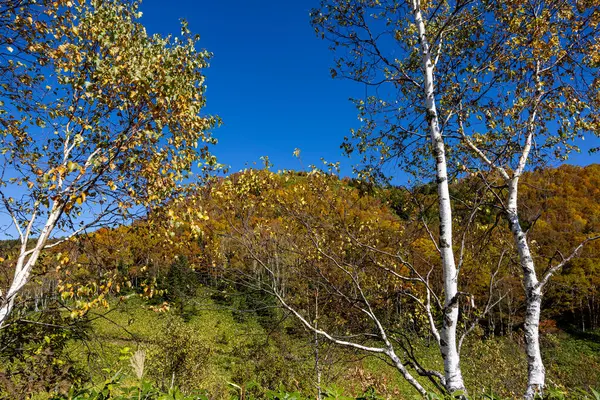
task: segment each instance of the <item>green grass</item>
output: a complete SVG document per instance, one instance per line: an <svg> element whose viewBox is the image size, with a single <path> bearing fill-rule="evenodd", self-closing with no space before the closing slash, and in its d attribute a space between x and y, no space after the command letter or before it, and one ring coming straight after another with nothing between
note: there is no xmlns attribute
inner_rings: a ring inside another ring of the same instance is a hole
<svg viewBox="0 0 600 400"><path fill-rule="evenodd" d="M147 371L148 375L158 379L157 369L164 366L160 359L168 345L175 344L189 353L193 351L200 354L186 354L181 369L202 369L202 375L196 373L195 377L202 377L195 383L200 387L211 387L222 391L228 381L235 380L231 370L239 360L235 353L240 349L246 348L259 338L264 338L264 331L255 321L249 320L242 324L235 322L231 311L212 309L215 305L207 302L203 305L205 309L199 311L187 321L171 312L158 313L149 309L147 304L140 299L133 298L122 304L113 304L111 310L107 312L100 310L91 315L92 325L87 342L71 342L69 352L79 365L84 367L90 372L92 380L95 384L100 384L115 371L121 370L126 371L130 369L126 348L132 351L143 349L148 353L147 366L156 369ZM199 361L203 361L201 365L193 365ZM163 377L170 382L172 377ZM171 351L176 352L179 348L175 347Z"/></svg>
<svg viewBox="0 0 600 400"><path fill-rule="evenodd" d="M171 380L185 392L206 388L211 399L228 399L241 393L260 397L280 387L310 395L315 394L312 336L297 326L291 318L278 325L268 324L251 314L242 316L211 301L206 293L202 293L195 312L188 312L185 319L173 312L158 313L149 309L149 305L137 297L115 305L109 312L98 311L103 317L93 316L88 341L70 343L69 353L79 366L89 371L93 384L100 385L117 370L132 375L128 356L137 349L145 349L147 356L145 376L159 387L169 389ZM526 367L522 344L517 334L513 341L506 338L482 338L474 335L464 343L462 369L471 396L492 392L504 398L519 398L525 387ZM324 386L333 385L348 395L356 395L371 387L384 398L416 399L415 391L394 369L380 359L323 343L321 347ZM550 384L576 399L582 391L600 387L600 343L596 336L578 337L563 332L543 337L543 350ZM440 370L443 364L436 346L425 339L414 338L415 351L424 367ZM292 326L296 333L287 333ZM432 385L422 381L432 389Z"/></svg>

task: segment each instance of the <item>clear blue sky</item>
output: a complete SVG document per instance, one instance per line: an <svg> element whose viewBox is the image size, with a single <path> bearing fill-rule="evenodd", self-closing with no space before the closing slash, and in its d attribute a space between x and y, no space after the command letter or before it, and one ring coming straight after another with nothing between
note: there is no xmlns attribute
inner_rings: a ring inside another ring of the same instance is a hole
<svg viewBox="0 0 600 400"><path fill-rule="evenodd" d="M180 34L180 18L188 19L190 31L201 35L200 46L214 53L210 68L206 70L208 90L208 113L217 114L223 119L224 125L213 132L220 142L214 149L221 163L229 165L236 171L260 162L260 156L268 156L277 169L300 169L312 164L320 165L321 157L333 162L342 160L342 175L351 175L351 161L343 156L339 146L351 128L359 125L354 107L347 99L364 95L364 89L359 84L330 77L329 71L333 58L326 42L316 37L309 23L309 10L318 5L319 0L231 0L227 1L203 0L143 0L141 5L142 19L149 33ZM585 142L578 143L583 149L582 153L571 156L570 163L582 165L600 161L599 155L589 155L586 150L591 146L600 146L600 139L588 137ZM302 165L292 154L295 148L301 148ZM404 182L405 178L396 175L394 182ZM7 222L0 215L0 227Z"/></svg>
<svg viewBox="0 0 600 400"><path fill-rule="evenodd" d="M207 112L221 116L224 124L213 132L220 142L214 150L220 162L232 166L233 171L244 168L246 163L260 162L259 157L267 155L275 165L274 169L301 169L300 163L292 154L295 148L301 148L302 165L319 164L321 156L328 161L342 161L346 164L343 173L350 174L350 161L341 153L340 144L350 128L358 124L355 108L347 99L352 96L359 96L363 88L350 82L331 79L329 69L333 57L326 42L316 37L309 23L309 10L319 2L304 0L282 1L265 0L233 1L179 0L167 2L160 0L143 0L140 10L144 13L141 21L150 33L178 34L180 30L179 18L185 18L189 23L189 29L201 36L200 45L215 54L207 71Z"/></svg>
<svg viewBox="0 0 600 400"><path fill-rule="evenodd" d="M220 143L214 150L221 163L233 166L231 171L237 171L267 155L275 165L274 169L298 169L302 167L292 154L295 148L301 148L302 165L319 164L321 156L328 161L342 161L342 175L351 174L351 161L342 155L339 145L351 128L359 125L353 105L348 101L349 97L360 97L365 91L359 84L330 77L329 71L333 58L326 41L317 38L309 22L309 10L319 4L319 0L294 0L286 1L264 0L231 0L227 1L189 0L143 0L141 7L144 23L149 33L178 34L180 30L179 19L186 18L191 31L201 35L200 46L214 53L210 68L206 69L208 92L207 112L220 115L225 124L214 132ZM589 155L586 150L591 146L600 146L600 140L590 137L584 142L579 142L583 153L573 155L569 162L582 165L600 161L599 155ZM405 180L396 176L396 182Z"/></svg>

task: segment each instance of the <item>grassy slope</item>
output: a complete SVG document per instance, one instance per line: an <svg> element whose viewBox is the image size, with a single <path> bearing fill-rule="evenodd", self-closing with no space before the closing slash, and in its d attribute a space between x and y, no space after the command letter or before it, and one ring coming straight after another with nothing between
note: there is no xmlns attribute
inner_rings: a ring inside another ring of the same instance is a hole
<svg viewBox="0 0 600 400"><path fill-rule="evenodd" d="M188 391L194 388L207 389L213 398L226 399L242 390L259 395L269 389L275 389L282 385L291 390L299 390L307 394L314 393L314 366L310 336L300 330L293 334L284 333L295 324L290 319L277 326L262 326L253 315L238 315L203 298L201 307L186 321L170 312L160 313L152 311L141 300L135 299L116 306L104 317L93 320L89 341L85 344L73 343L69 351L80 365L89 370L95 383L99 383L118 370L132 374L127 355L141 347L147 351L146 376L168 388L175 370L175 384ZM519 339L495 338L484 340L473 337L465 346L463 358L463 370L467 384L473 394L492 391L504 396L512 397L519 394L525 384L525 362ZM347 394L359 394L371 385L388 398L416 398L412 389L392 369L380 360L339 350L324 343L321 353L324 365L324 378L328 385L334 385ZM562 332L544 337L545 359L551 384L571 390L600 387L600 343L598 336L576 337ZM434 346L427 346L426 340L416 340L416 351L421 354L425 366L440 368L439 356ZM126 355L123 348L129 348L130 352ZM93 356L87 357L91 349Z"/></svg>

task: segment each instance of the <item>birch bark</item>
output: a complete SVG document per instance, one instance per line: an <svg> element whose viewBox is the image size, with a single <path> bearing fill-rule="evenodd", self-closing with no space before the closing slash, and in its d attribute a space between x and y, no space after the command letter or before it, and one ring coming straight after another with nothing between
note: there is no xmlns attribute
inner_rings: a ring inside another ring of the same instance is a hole
<svg viewBox="0 0 600 400"><path fill-rule="evenodd" d="M430 138L436 165L436 180L439 200L439 214L440 222L439 245L443 270L445 300L444 301L444 315L440 335L440 346L443 359L446 388L450 393L457 391L466 391L460 367L460 357L458 352L456 331L459 311L458 306L458 272L456 267L452 245L453 241L452 213L448 183L447 165L444 140L440 129L436 104L433 72L435 67L426 33L423 17L419 0L413 0L413 15L418 31L422 57L421 62L424 75L424 82L425 102Z"/></svg>
<svg viewBox="0 0 600 400"><path fill-rule="evenodd" d="M542 359L539 338L539 328L542 294L542 288L538 280L526 235L519 222L518 205L518 188L519 176L514 176L509 184L507 210L509 225L516 245L520 263L523 273L523 282L526 299L526 311L524 323L526 353L528 365L528 381L524 399L533 399L536 394L541 394L545 383L545 368Z"/></svg>
<svg viewBox="0 0 600 400"><path fill-rule="evenodd" d="M22 242L20 253L16 263L14 276L10 286L6 294L3 298L0 308L0 329L2 329L14 306L14 302L15 298L21 289L28 283L31 272L38 259L40 254L46 245L47 241L59 218L62 213L62 207L54 203L47 220L33 249L26 251L26 245L35 217L35 213L33 215Z"/></svg>

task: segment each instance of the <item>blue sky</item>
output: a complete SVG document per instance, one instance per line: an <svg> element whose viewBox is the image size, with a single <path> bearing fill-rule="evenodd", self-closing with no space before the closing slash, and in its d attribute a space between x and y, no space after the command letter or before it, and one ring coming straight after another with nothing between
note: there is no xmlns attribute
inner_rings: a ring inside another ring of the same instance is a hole
<svg viewBox="0 0 600 400"><path fill-rule="evenodd" d="M219 115L225 123L213 132L220 142L213 150L221 163L229 165L236 171L260 162L260 156L268 156L277 169L300 169L312 164L320 165L321 157L331 162L342 161L342 175L351 175L351 162L341 153L340 144L351 129L359 126L356 111L348 98L364 96L364 88L353 82L331 78L329 71L334 55L328 50L328 43L317 37L309 23L309 10L318 5L319 0L293 0L289 1L259 0L248 1L242 0L217 1L197 0L143 0L140 10L144 13L141 21L150 33L179 35L180 29L180 18L186 19L192 32L201 34L200 46L214 53L210 68L206 70L208 90L206 112ZM585 142L578 142L583 151L570 157L569 163L584 165L600 161L599 155L589 155L586 150L590 147L600 146L600 139L587 137ZM296 147L301 150L301 162L292 155ZM393 182L404 183L407 179L398 173ZM4 216L0 216L0 226L5 225Z"/></svg>
<svg viewBox="0 0 600 400"><path fill-rule="evenodd" d="M259 162L260 156L268 156L277 169L301 169L301 164L292 154L295 148L300 148L303 166L320 163L321 156L328 161L343 161L347 165L343 172L350 174L350 163L341 151L340 144L350 128L358 124L355 108L348 100L350 96L359 96L363 88L350 82L332 79L329 70L333 57L326 42L317 38L309 22L309 12L319 1L215 1L181 0L168 2L169 6L163 0L144 0L140 9L143 13L142 21L149 33L178 34L180 30L179 19L186 18L191 31L201 36L200 45L215 54L207 71L207 112L220 115L224 124L213 132L220 142L214 150L220 162L232 166L233 171L241 169L248 163Z"/></svg>
<svg viewBox="0 0 600 400"><path fill-rule="evenodd" d="M342 161L342 175L351 174L351 161L343 156L339 146L351 128L359 125L355 109L347 99L364 95L364 88L352 82L331 78L329 71L333 58L327 43L316 36L309 22L309 10L319 4L318 0L302 0L284 1L264 0L242 1L173 0L166 6L164 0L143 0L141 7L143 14L142 21L150 33L178 34L180 30L179 18L186 18L191 31L201 35L200 46L214 53L210 68L206 69L207 81L207 112L220 115L225 124L213 132L220 142L214 150L220 162L231 166L236 171L259 161L260 156L268 156L277 169L298 169L311 164L320 164L321 157L331 161ZM584 165L598 161L598 155L589 155L586 150L591 146L600 146L600 139L588 137L586 141L578 143L584 151L571 157L570 163ZM301 148L302 164L292 155L295 148ZM405 180L397 176L395 182Z"/></svg>

